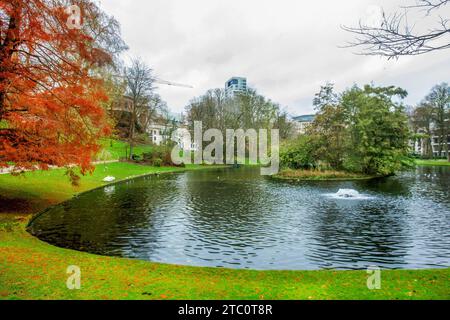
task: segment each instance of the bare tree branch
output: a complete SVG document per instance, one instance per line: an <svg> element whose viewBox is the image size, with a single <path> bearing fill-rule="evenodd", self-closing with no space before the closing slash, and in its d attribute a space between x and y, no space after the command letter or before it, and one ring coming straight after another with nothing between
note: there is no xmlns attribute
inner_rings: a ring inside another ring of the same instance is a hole
<svg viewBox="0 0 450 320"><path fill-rule="evenodd" d="M408 11L402 14L396 13L388 15L383 11L382 17L379 26L369 26L361 21L357 27L351 27L343 26L342 28L346 31L356 35L355 40L344 47L356 47L362 49L356 54L365 55L376 55L388 57L388 59L397 58L404 56L420 55L434 51L450 48L450 26L449 19L438 15L435 19L438 21L435 27L421 33L415 32L414 27L409 25L407 17ZM450 3L450 0L421 0L415 5L407 7L404 10L411 10L415 8L422 8L427 9L427 15L435 12Z"/></svg>
<svg viewBox="0 0 450 320"><path fill-rule="evenodd" d="M417 4L415 5L407 6L403 8L421 8L426 10L428 15L429 14L433 11L433 10L441 8L449 2L448 0L419 0Z"/></svg>

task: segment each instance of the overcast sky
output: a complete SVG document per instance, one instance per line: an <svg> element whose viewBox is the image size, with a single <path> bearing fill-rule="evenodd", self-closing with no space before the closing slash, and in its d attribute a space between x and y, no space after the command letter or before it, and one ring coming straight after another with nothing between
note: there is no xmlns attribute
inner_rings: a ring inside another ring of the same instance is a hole
<svg viewBox="0 0 450 320"><path fill-rule="evenodd" d="M294 116L312 112L312 99L323 83L334 82L338 91L342 90L356 83L360 85L373 82L377 85L397 85L406 89L409 93L406 103L416 104L426 95L433 85L445 81L450 83L450 50L442 51L422 56L402 58L398 61L388 61L384 58L353 55L354 49L338 48L354 37L341 29L340 25L356 25L359 20L376 21L380 5L390 12L415 0L347 0L343 1L329 0L306 1L292 0L243 0L239 1L211 0L101 0L101 6L121 23L124 39L130 47L126 57L141 56L155 71L156 75L165 80L189 84L196 88L192 89L159 85L159 92L173 112L182 112L191 98L201 95L210 88L224 87L226 80L233 76L243 76L248 78L249 84L265 96L277 102ZM433 26L433 20L422 18L415 28L429 28ZM440 12L449 17L450 7Z"/></svg>

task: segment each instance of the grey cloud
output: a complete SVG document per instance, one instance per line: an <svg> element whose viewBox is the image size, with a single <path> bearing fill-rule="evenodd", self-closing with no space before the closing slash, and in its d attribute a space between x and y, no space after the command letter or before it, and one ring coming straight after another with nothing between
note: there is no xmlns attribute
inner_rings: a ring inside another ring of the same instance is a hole
<svg viewBox="0 0 450 320"><path fill-rule="evenodd" d="M390 10L405 4L405 0L348 0L344 1L326 0L315 2L284 0L275 1L261 0L236 2L203 0L107 0L102 3L105 10L115 15L122 25L124 37L131 48L129 55L140 55L151 65L159 76L169 80L191 84L196 88L192 90L181 88L160 86L160 93L174 111L181 112L189 100L211 88L222 87L230 76L245 76L258 91L284 106L293 114L308 113L312 111L311 102L320 85L328 81L336 82L337 89L342 90L356 83L361 84L372 82L382 85L399 85L411 92L407 102L411 104L417 103L435 83L450 80L450 56L447 51L389 62L376 57L365 57L353 55L351 49L342 49L337 46L352 40L352 36L344 32L339 26L356 24L360 18L373 11L373 5L380 5Z"/></svg>

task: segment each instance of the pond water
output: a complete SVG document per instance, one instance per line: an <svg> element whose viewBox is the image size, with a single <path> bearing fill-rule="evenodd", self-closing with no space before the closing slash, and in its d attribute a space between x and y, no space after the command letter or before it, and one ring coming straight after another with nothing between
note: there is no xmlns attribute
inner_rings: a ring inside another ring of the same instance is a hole
<svg viewBox="0 0 450 320"><path fill-rule="evenodd" d="M303 182L293 183L277 181L261 176L258 168L219 169L146 177L92 191L51 209L37 218L30 227L30 232L44 241L62 247L104 255L142 259L157 262L188 265L269 270L364 269L371 265L386 268L437 268L450 266L450 167L424 167L389 178L369 181L337 182Z"/></svg>

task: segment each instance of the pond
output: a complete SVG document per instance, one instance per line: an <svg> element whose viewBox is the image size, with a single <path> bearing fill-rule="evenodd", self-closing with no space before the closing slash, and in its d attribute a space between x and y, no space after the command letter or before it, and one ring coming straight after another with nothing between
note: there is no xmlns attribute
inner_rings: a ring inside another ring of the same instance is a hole
<svg viewBox="0 0 450 320"><path fill-rule="evenodd" d="M450 266L450 167L423 167L388 178L368 181L336 182L280 182L261 176L258 168L218 169L145 177L95 190L51 209L34 220L29 229L32 234L49 243L62 247L103 255L134 258L156 262L185 265L270 270L365 269L369 266L393 269L439 268Z"/></svg>

